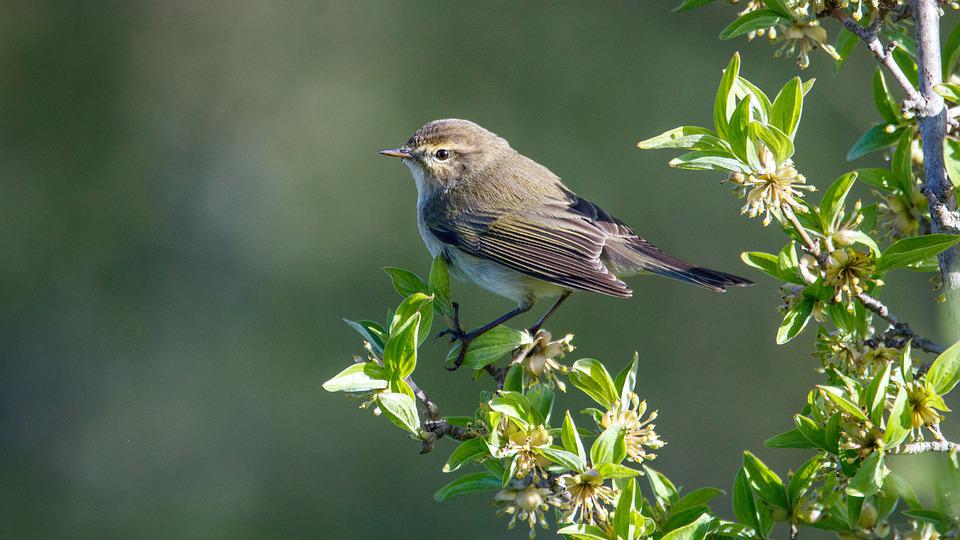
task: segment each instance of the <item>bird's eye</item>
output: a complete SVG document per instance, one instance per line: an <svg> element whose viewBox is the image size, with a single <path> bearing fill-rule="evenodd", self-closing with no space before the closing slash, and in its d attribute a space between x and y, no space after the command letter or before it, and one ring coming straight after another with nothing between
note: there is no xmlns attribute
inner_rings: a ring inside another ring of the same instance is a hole
<svg viewBox="0 0 960 540"><path fill-rule="evenodd" d="M435 156L439 161L444 161L450 158L451 154L450 150L444 149L440 149L435 152Z"/></svg>

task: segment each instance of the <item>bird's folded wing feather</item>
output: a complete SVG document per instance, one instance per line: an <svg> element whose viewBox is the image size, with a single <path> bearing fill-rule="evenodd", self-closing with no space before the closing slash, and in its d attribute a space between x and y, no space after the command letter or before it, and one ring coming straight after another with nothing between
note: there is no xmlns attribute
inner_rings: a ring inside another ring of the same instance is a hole
<svg viewBox="0 0 960 540"><path fill-rule="evenodd" d="M529 276L571 288L628 298L633 292L603 265L600 258L608 234L568 207L566 203L494 215L478 213L460 214L456 220L436 218L426 220L426 225L437 238L471 255L492 261Z"/></svg>

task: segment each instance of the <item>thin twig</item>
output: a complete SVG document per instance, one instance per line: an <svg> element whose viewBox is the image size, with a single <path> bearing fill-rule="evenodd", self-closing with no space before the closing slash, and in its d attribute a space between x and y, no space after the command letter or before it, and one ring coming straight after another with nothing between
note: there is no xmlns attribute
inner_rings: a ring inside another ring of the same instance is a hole
<svg viewBox="0 0 960 540"><path fill-rule="evenodd" d="M869 28L863 27L842 9L838 9L833 12L833 16L837 19L850 31L859 37L867 46L877 59L890 73L904 92L907 97L904 103L905 108L909 110L921 110L926 106L926 101L912 84L899 66L894 60L889 47L884 47L878 37L879 26L873 25Z"/></svg>
<svg viewBox="0 0 960 540"><path fill-rule="evenodd" d="M929 452L953 452L960 451L960 444L947 441L920 441L901 445L887 450L886 453L891 454L919 454Z"/></svg>
<svg viewBox="0 0 960 540"><path fill-rule="evenodd" d="M804 242L807 248L814 256L819 258L821 254L820 246L812 240L800 223L794 212L788 207L782 205L781 209L788 218Z"/></svg>
<svg viewBox="0 0 960 540"><path fill-rule="evenodd" d="M913 346L924 351L936 354L941 354L946 350L944 346L917 334L913 331L909 324L892 314L887 306L877 299L866 293L859 293L858 298L866 308L887 322L891 326L884 333L865 342L869 346L874 346L882 342L889 345L902 345L902 341L910 341Z"/></svg>

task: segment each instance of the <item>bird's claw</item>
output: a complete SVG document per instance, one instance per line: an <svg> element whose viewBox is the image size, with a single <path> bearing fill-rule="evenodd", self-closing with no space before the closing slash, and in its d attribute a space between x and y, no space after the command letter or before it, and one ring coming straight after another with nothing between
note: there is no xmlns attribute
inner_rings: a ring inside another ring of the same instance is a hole
<svg viewBox="0 0 960 540"><path fill-rule="evenodd" d="M442 337L447 335L451 336L450 343L460 340L461 342L467 333L463 329L460 323L459 316L459 305L456 301L451 304L453 308L452 327L440 331L434 338L434 342Z"/></svg>

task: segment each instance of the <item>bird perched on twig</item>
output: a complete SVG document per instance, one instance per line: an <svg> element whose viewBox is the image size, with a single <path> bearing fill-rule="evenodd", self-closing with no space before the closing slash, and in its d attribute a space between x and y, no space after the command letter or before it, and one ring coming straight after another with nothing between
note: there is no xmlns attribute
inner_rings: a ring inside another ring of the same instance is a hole
<svg viewBox="0 0 960 540"><path fill-rule="evenodd" d="M589 291L627 299L633 292L620 278L645 273L659 274L722 293L729 286L748 286L753 282L734 275L693 265L664 253L596 205L576 195L550 170L514 150L506 140L468 120L445 119L429 122L413 134L404 147L379 151L382 155L400 158L410 169L416 183L419 233L432 256L444 256L455 277L464 278L490 291L517 302L517 308L468 333L461 328L456 308L453 328L445 331L461 342L460 354L451 369L460 367L470 343L481 334L532 308L540 298L559 297L553 306L530 331L534 334L573 291Z"/></svg>

